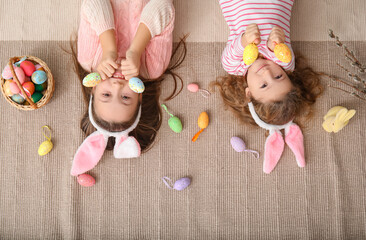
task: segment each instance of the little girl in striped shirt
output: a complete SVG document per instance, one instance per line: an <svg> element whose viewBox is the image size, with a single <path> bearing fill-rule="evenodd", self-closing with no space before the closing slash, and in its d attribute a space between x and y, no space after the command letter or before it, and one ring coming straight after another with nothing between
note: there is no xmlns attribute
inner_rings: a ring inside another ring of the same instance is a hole
<svg viewBox="0 0 366 240"><path fill-rule="evenodd" d="M142 151L150 148L161 125L161 111L159 103L160 87L164 73L171 74L177 87L177 77L182 82L181 78L171 71L181 64L185 57L186 50L183 38L172 54L173 40L172 32L174 27L175 12L172 0L84 0L81 7L80 22L76 49L72 46L74 64L80 81L91 72L97 72L103 80L92 88L83 87L84 99L88 107L81 121L81 127L84 133L88 136L76 152L74 159L71 174L78 175L93 168L102 156L105 149L113 149L115 158L138 157ZM134 77L139 77L145 85L144 93L136 93L127 81ZM176 63L169 63L178 48L183 46L184 50ZM176 87L168 99L172 99L179 92Z"/></svg>
<svg viewBox="0 0 366 240"><path fill-rule="evenodd" d="M290 34L290 18L294 0L219 0L222 12L230 30L228 41L222 55L222 65L229 75L219 78L212 84L218 88L226 106L244 123L256 124L270 131L270 134L281 129L285 129L292 121L301 122L302 117L309 117L311 113L311 107L322 91L318 74L304 64L301 58L296 59L291 47ZM287 63L281 62L274 53L275 44L286 43L292 54L292 60ZM243 60L243 53L246 46L252 43L256 44L259 51L259 57L250 65L246 65Z"/></svg>

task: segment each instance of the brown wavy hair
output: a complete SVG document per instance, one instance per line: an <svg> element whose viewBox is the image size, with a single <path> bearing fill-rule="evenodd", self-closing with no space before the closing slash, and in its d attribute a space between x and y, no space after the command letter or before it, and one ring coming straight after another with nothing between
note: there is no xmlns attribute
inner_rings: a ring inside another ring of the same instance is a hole
<svg viewBox="0 0 366 240"><path fill-rule="evenodd" d="M156 79L145 79L140 76L138 77L144 82L145 90L142 96L142 101L139 103L142 107L140 120L137 126L129 135L135 137L138 142L139 142L142 152L148 151L152 146L155 140L157 133L161 126L162 120L162 111L159 103L159 99L161 92L161 85L167 75L169 75L173 78L174 84L174 89L170 95L165 100L170 100L177 96L183 89L183 82L181 77L174 72L183 62L187 53L187 49L185 41L188 35L184 35L180 40L174 49L172 54L170 63L163 75ZM83 78L90 73L83 69L77 59L77 36L75 39L70 41L71 53L75 72L76 72L83 94L84 101L86 106L86 110L80 122L80 126L86 137L88 136L96 130L90 122L88 114L88 106L91 92L91 88L83 87L82 82ZM104 121L95 114L94 107L92 107L92 113L95 120L98 125L107 131L116 132L126 129L132 125L137 117L139 106L137 106L136 111L133 118L126 122L121 122L117 123ZM114 136L108 139L107 150L112 150L114 146L115 140ZM180 89L177 88L180 81Z"/></svg>
<svg viewBox="0 0 366 240"><path fill-rule="evenodd" d="M254 99L249 99L246 97L245 88L248 87L246 76L242 76L228 75L220 77L210 84L213 89L217 87L224 102L225 107L231 110L238 119L244 124L248 123L256 126L256 125L250 113L248 105L250 101L253 103L257 115L265 122L270 124L281 125L286 123L293 119L298 125L303 126L306 121L310 119L313 113L312 106L315 102L317 98L324 91L320 81L320 74L310 68L303 57L296 57L296 69L292 72L286 72L293 86L292 90L281 100L279 101L268 103L262 103Z"/></svg>

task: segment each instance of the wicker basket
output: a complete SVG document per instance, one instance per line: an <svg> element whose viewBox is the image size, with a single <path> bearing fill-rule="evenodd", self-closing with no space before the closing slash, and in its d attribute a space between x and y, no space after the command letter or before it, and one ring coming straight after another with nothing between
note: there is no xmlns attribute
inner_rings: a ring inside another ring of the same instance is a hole
<svg viewBox="0 0 366 240"><path fill-rule="evenodd" d="M18 57L14 57L9 59L9 63L8 63L11 71L13 75L13 79L16 83L21 91L24 97L25 95L26 100L29 104L30 105L25 105L19 104L13 101L10 97L6 95L5 91L4 86L6 80L1 77L1 91L5 99L13 106L21 110L32 110L40 108L47 104L50 100L53 94L55 86L53 77L51 72L49 68L45 62L38 58L33 56L22 56ZM35 64L39 64L42 66L46 73L48 78L47 83L47 88L44 93L43 97L36 103L33 102L31 98L29 98L18 80L14 71L13 64L23 58L24 57L26 57L28 61L30 61L34 63Z"/></svg>

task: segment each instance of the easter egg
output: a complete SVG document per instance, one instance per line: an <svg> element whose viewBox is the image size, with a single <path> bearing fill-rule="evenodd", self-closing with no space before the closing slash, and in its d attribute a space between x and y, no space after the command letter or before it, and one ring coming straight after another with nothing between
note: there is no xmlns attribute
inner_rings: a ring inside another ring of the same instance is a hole
<svg viewBox="0 0 366 240"><path fill-rule="evenodd" d="M9 84L9 88L12 94L19 94L21 92L18 86L15 81L11 81Z"/></svg>
<svg viewBox="0 0 366 240"><path fill-rule="evenodd" d="M43 94L39 92L34 92L34 93L31 97L32 101L35 103L39 101L43 96Z"/></svg>
<svg viewBox="0 0 366 240"><path fill-rule="evenodd" d="M242 152L244 151L246 147L244 142L241 138L237 137L232 137L230 141L231 145L236 152Z"/></svg>
<svg viewBox="0 0 366 240"><path fill-rule="evenodd" d="M208 126L209 122L209 118L207 113L206 112L202 112L199 116L198 121L198 126L202 129L206 128Z"/></svg>
<svg viewBox="0 0 366 240"><path fill-rule="evenodd" d="M31 82L26 82L22 84L23 88L26 92L29 97L34 93L35 89L35 87L33 83Z"/></svg>
<svg viewBox="0 0 366 240"><path fill-rule="evenodd" d="M135 77L134 77L129 80L129 86L131 90L137 93L141 93L144 92L145 88L144 84L143 83L139 78Z"/></svg>
<svg viewBox="0 0 366 240"><path fill-rule="evenodd" d="M25 99L20 95L19 94L15 94L11 96L11 99L15 102L20 104L24 103Z"/></svg>
<svg viewBox="0 0 366 240"><path fill-rule="evenodd" d="M6 96L12 96L13 94L10 89L10 83L14 81L11 80L7 80L7 82L6 80L3 86L4 90Z"/></svg>
<svg viewBox="0 0 366 240"><path fill-rule="evenodd" d="M37 71L36 70L36 69L33 63L29 61L24 61L20 63L20 66L21 68L24 72L26 76L32 76L33 72Z"/></svg>
<svg viewBox="0 0 366 240"><path fill-rule="evenodd" d="M44 140L46 141L42 142L38 149L38 154L41 156L43 156L50 152L52 150L53 146L52 142L49 140Z"/></svg>
<svg viewBox="0 0 366 240"><path fill-rule="evenodd" d="M85 77L84 77L83 81L83 85L86 87L93 87L97 85L97 84L101 82L102 79L101 78L100 74L96 72L94 72L89 74Z"/></svg>
<svg viewBox="0 0 366 240"><path fill-rule="evenodd" d="M13 76L10 70L10 69L9 65L6 65L2 72L2 77L5 79L11 79ZM15 67L14 64L13 66Z"/></svg>
<svg viewBox="0 0 366 240"><path fill-rule="evenodd" d="M255 62L255 61L258 57L259 53L257 45L253 43L251 43L246 46L243 53L243 60L246 65L250 65Z"/></svg>
<svg viewBox="0 0 366 240"><path fill-rule="evenodd" d="M36 64L35 66L36 70L38 70L45 71L43 67L39 64Z"/></svg>
<svg viewBox="0 0 366 240"><path fill-rule="evenodd" d="M47 82L42 83L44 84L34 84L35 88L35 91L41 92L47 88Z"/></svg>
<svg viewBox="0 0 366 240"><path fill-rule="evenodd" d="M183 190L189 186L191 182L190 178L185 177L183 178L182 178L178 180L174 183L174 185L173 189L180 191Z"/></svg>
<svg viewBox="0 0 366 240"><path fill-rule="evenodd" d="M199 86L198 85L194 83L191 83L187 85L187 89L191 92L198 92L199 88Z"/></svg>
<svg viewBox="0 0 366 240"><path fill-rule="evenodd" d="M38 70L34 72L31 77L33 83L37 84L41 84L45 82L47 79L47 75L44 71Z"/></svg>
<svg viewBox="0 0 366 240"><path fill-rule="evenodd" d="M182 131L182 124L179 118L175 116L173 117L172 117L168 120L168 124L169 126L174 132L179 133Z"/></svg>
<svg viewBox="0 0 366 240"><path fill-rule="evenodd" d="M275 55L281 62L288 63L292 60L292 55L291 51L287 45L283 43L276 45L274 51Z"/></svg>
<svg viewBox="0 0 366 240"><path fill-rule="evenodd" d="M25 76L24 71L19 67L15 67L17 66L13 65L14 71L18 79L21 84L25 82ZM7 65L4 69L2 73L2 77L5 79L9 79L13 78L13 75L10 69L9 65Z"/></svg>
<svg viewBox="0 0 366 240"><path fill-rule="evenodd" d="M94 185L96 181L95 180L93 177L88 174L82 174L77 177L77 179L78 183L82 186L86 187L90 187Z"/></svg>

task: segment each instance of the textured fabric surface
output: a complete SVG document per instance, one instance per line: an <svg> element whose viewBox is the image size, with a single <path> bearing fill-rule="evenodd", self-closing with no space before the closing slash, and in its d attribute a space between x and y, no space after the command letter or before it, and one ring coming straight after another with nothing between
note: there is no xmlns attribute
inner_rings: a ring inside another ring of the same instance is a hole
<svg viewBox="0 0 366 240"><path fill-rule="evenodd" d="M11 1L23 11L23 20L11 18L13 10L8 0L2 0L0 11L3 16L0 20L1 36L9 30L4 26L16 25L22 27L11 41L0 40L0 66L4 67L9 57L27 54L39 57L48 64L54 75L56 86L53 98L46 106L34 111L27 112L16 110L0 96L0 239L362 239L366 238L365 180L366 162L365 132L366 120L366 106L364 102L335 89L326 87L324 94L315 105L314 118L303 128L305 151L307 162L305 168L299 168L292 152L287 147L274 171L269 175L262 173L264 144L266 137L262 129L242 125L228 112L224 110L221 100L217 93L206 99L185 89L178 97L166 103L169 111L180 118L183 124L183 131L179 134L172 132L167 123L169 116L164 112L163 124L154 147L137 159L113 159L113 152L106 153L90 174L96 178L96 184L91 188L82 188L70 174L73 155L84 139L79 128L79 121L86 107L82 101L82 93L73 70L70 57L61 49L69 46L68 41L55 41L54 37L61 36L65 29L57 25L50 29L51 19L62 16L66 22L71 21L73 16L67 17L69 13L78 12L79 2L68 1L69 7L42 17L42 28L34 31L33 40L29 39L28 24L23 21L32 14L20 1ZM188 57L178 72L183 77L185 86L191 82L198 82L201 88L207 89L210 81L225 73L219 60L227 39L205 43L206 38L214 35L202 35L202 42L188 42ZM340 49L332 42L316 42L292 41L293 49L302 53L316 70L347 77L336 65L337 61L347 66ZM335 25L340 29L352 28L344 32L335 31L343 39L365 34L363 28L355 28L365 22L363 13L365 2L358 7L355 1L350 1L349 7L337 11L352 12L356 15L345 14L343 25L336 12L314 17L326 21L318 24ZM336 134L325 132L322 128L323 117L331 107L339 105L358 111L346 127ZM176 34L183 30L183 15L188 19L197 9L206 9L208 13L200 16L204 21L192 28L192 34L204 28L203 22L210 19L211 3L204 8L203 2L208 1L199 1L193 6L187 6L192 1L181 1L176 4ZM42 125L49 125L53 131L52 140L55 148L43 158L37 155L38 146L45 140L41 131ZM166 175L174 181L186 176L192 177L192 183L188 188L180 192L168 189L160 179ZM230 139L233 135L243 138L248 148L259 151L262 158L256 159L249 153L237 153L230 147ZM306 9L317 11L329 11L321 8L340 6L344 6L342 1L311 1L298 1ZM194 144L190 140L198 130L197 117L203 111L207 111L211 122ZM366 41L350 41L346 44L359 56L361 62L366 62ZM169 80L164 83L162 95L167 96L174 85ZM46 2L41 8L60 7L62 1ZM37 38L37 31L45 31L49 39ZM292 19L296 22L306 17L294 14ZM216 35L228 33L218 27ZM315 24L314 30L326 35L326 29L320 31ZM307 24L302 33L311 32ZM309 20L314 21L309 12L305 12ZM325 86L331 82L324 78L323 82ZM220 19L220 24L225 24L224 19Z"/></svg>

